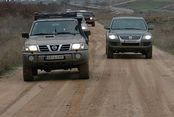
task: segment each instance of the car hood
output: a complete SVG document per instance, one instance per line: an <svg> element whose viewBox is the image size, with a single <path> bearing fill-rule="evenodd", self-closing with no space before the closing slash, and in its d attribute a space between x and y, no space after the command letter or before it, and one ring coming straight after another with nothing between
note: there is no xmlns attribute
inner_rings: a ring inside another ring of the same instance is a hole
<svg viewBox="0 0 174 117"><path fill-rule="evenodd" d="M146 30L114 30L110 31L111 34L122 35L141 35L148 34L150 33Z"/></svg>
<svg viewBox="0 0 174 117"><path fill-rule="evenodd" d="M25 44L28 45L54 45L65 44L80 43L85 43L85 39L80 35L58 35L56 36L52 35L48 36L50 35L45 36L45 35L43 36L29 36L31 37L27 40L26 40Z"/></svg>

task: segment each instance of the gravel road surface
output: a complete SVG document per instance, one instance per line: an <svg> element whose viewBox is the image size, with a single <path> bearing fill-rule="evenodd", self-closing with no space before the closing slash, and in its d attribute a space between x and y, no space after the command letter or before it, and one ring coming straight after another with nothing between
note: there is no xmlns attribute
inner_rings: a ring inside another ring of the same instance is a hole
<svg viewBox="0 0 174 117"><path fill-rule="evenodd" d="M31 82L24 82L22 79L22 68L20 67L1 77L0 82L0 117L174 117L174 56L164 52L154 47L153 50L153 59L149 60L143 58L143 56L135 54L124 54L118 55L113 59L107 59L105 53L105 31L102 25L96 22L96 28L91 27L92 34L90 38L90 49L89 53L90 59L90 80L78 80L78 73L76 70L68 71L55 71L48 73L41 72L37 81Z"/></svg>

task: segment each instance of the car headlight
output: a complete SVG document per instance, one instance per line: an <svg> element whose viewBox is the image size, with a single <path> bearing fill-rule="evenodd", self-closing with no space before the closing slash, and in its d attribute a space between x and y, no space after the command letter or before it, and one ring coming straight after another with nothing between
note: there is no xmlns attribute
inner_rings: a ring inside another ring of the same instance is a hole
<svg viewBox="0 0 174 117"><path fill-rule="evenodd" d="M149 40L153 37L152 36L148 34L149 35L145 35L144 34L143 39Z"/></svg>
<svg viewBox="0 0 174 117"><path fill-rule="evenodd" d="M82 26L82 30L86 30L87 28L88 27Z"/></svg>
<svg viewBox="0 0 174 117"><path fill-rule="evenodd" d="M85 48L84 44L72 44L72 50L77 50L84 49Z"/></svg>
<svg viewBox="0 0 174 117"><path fill-rule="evenodd" d="M35 52L33 51L38 51L38 49L36 45L31 45L27 47L25 47L25 51L30 51Z"/></svg>
<svg viewBox="0 0 174 117"><path fill-rule="evenodd" d="M93 20L93 17L90 17L90 20Z"/></svg>
<svg viewBox="0 0 174 117"><path fill-rule="evenodd" d="M118 36L114 35L109 35L109 39L113 40L114 39L118 39Z"/></svg>

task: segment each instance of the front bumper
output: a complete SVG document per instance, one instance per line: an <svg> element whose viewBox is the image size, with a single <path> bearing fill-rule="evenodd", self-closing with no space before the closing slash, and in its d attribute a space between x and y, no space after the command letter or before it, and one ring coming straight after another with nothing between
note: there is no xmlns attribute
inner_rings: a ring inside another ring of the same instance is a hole
<svg viewBox="0 0 174 117"><path fill-rule="evenodd" d="M81 51L74 51L51 53L50 52L48 53L44 52L46 53L41 52L31 53L23 53L23 64L39 69L44 70L62 69L74 68L78 68L80 65L85 63L88 62L88 50L85 50ZM50 56L55 55L59 55L64 56L64 58L59 60L60 59L47 60L46 57L52 55Z"/></svg>
<svg viewBox="0 0 174 117"><path fill-rule="evenodd" d="M141 40L143 41L128 42L113 41L109 41L108 43L108 47L112 49L113 51L118 52L139 52L143 53L149 51L149 49L153 48L152 47L152 43L151 41Z"/></svg>
<svg viewBox="0 0 174 117"><path fill-rule="evenodd" d="M86 21L86 23L91 24L95 22L95 19L91 19L87 18L85 19Z"/></svg>

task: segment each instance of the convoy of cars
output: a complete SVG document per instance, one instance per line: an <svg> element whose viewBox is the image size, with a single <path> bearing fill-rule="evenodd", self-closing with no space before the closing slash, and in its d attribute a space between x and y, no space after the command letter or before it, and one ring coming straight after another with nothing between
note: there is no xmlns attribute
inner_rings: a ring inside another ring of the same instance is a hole
<svg viewBox="0 0 174 117"><path fill-rule="evenodd" d="M68 10L64 13L35 13L34 21L32 25L31 29L29 33L22 33L22 37L25 38L25 41L23 49L23 77L24 81L33 81L35 77L33 77L38 75L38 70L44 70L45 72L49 72L56 69L63 69L65 70L75 68L79 69L79 75L81 79L89 79L88 46L89 36L91 32L90 31L87 24L92 24L92 26L95 26L95 18L94 14L90 11L82 10ZM145 21L142 17L114 17L109 27L104 27L107 29L106 38L106 52L107 58L113 58L114 53L125 52L140 52L146 56L146 58L152 58L152 34L148 31L152 29L149 28Z"/></svg>

